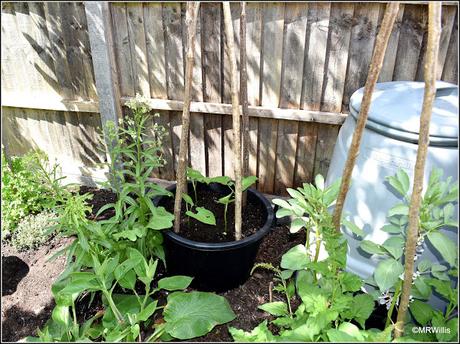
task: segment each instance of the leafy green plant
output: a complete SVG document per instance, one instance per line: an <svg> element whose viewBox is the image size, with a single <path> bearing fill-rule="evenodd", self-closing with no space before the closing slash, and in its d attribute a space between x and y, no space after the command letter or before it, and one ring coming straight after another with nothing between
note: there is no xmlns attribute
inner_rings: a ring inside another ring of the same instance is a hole
<svg viewBox="0 0 460 344"><path fill-rule="evenodd" d="M452 287L450 277L456 277L458 269L457 247L440 229L446 227L457 227L457 223L453 220L454 206L458 193L458 183L452 183L452 177L442 180L442 170L434 168L430 175L428 185L422 201L420 212L419 233L415 259L417 260L425 250L427 239L445 260L443 264L433 263L425 259L419 262L413 277L412 300L409 310L414 318L420 325L424 326L430 323L434 326L442 323L445 328L449 327L458 320L451 318L452 312L458 308L457 290ZM390 325L392 316L401 294L403 274L403 253L406 240L406 231L408 223L410 178L403 170L398 170L394 176L387 177L387 181L396 192L402 197L402 201L391 208L388 213L388 222L380 229L390 235L381 245L368 240L361 241L360 248L367 253L381 258L371 278L366 282L379 289L372 294L382 304L387 304L387 325ZM449 303L445 312L435 311L425 301L431 297L433 290ZM452 338L445 334L428 335L426 339L446 341L456 337L456 331L451 331Z"/></svg>
<svg viewBox="0 0 460 344"><path fill-rule="evenodd" d="M46 210L38 214L30 214L23 218L19 223L11 238L11 244L19 250L34 249L47 241L49 237L47 234L48 229L52 226L56 225L56 214Z"/></svg>
<svg viewBox="0 0 460 344"><path fill-rule="evenodd" d="M159 195L172 196L172 194L149 179L154 169L162 166L164 161L160 153L164 128L156 124L152 126L147 126L150 116L151 109L147 99L137 95L134 99L129 101L125 104L131 111L132 115L120 121L118 127L113 123L108 123L106 130L107 140L113 144L107 146L109 153L110 186L117 195L117 202L102 206L97 215L111 208L115 208L115 216L109 220L118 231L115 236L119 239L125 239L136 242L140 251L145 255L163 256L161 244L162 238L158 230L172 227L173 216L162 207L155 207L151 199Z"/></svg>
<svg viewBox="0 0 460 344"><path fill-rule="evenodd" d="M181 292L191 284L192 278L185 276L173 276L160 279L152 289L152 284L156 271L158 260L151 259L147 261L139 251L133 248L128 249L126 257L122 259L120 254L105 257L93 249L91 243L89 251L92 258L91 269L80 272L73 272L59 279L53 286L52 291L57 305L44 329L39 332L39 341L75 341L102 340L111 342L118 341L153 341L170 338L189 339L206 334L215 326L233 320L235 315L224 298L211 293L197 292L186 293ZM98 313L82 325L78 324L76 312L76 300L88 293L102 292L105 310ZM165 306L160 306L154 296L161 290L170 292ZM147 338L141 338L141 329L153 325L154 333ZM154 313L163 311L164 322L153 324L152 319ZM137 280L144 285L144 294L139 294L136 290ZM132 293L128 294L114 293L116 286Z"/></svg>
<svg viewBox="0 0 460 344"><path fill-rule="evenodd" d="M59 165L50 163L45 153L36 150L28 153L21 157L11 157L11 164L7 163L2 151L2 180L1 184L2 192L2 238L8 237L14 232L19 221L29 214L36 214L46 209L52 210L63 191L63 188L60 182L64 177L59 177Z"/></svg>
<svg viewBox="0 0 460 344"><path fill-rule="evenodd" d="M371 333L358 328L352 321L364 328L364 323L374 309L374 300L370 295L357 293L363 287L363 282L359 277L345 271L347 243L344 237L335 231L331 215L328 210L337 197L340 180L325 188L323 176L318 175L315 179L315 185L305 183L301 188L287 190L292 198L287 200L277 199L272 202L280 207L276 214L277 217L292 216L290 231L294 233L304 228L307 234L306 243L295 246L286 252L282 257L279 269L267 264L258 265L274 272L279 283L275 290L283 292L287 302L277 301L265 304L258 307L276 317L271 323L280 329L275 336L268 328L266 320L249 333L230 327L230 333L236 341L326 341L346 336L349 329L367 340L377 339L383 332L376 330ZM294 311L290 300L296 294L302 303Z"/></svg>

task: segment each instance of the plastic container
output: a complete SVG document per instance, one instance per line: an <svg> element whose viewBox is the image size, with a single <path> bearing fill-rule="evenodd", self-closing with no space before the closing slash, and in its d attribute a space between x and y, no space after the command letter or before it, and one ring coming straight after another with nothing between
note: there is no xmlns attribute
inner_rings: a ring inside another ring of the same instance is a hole
<svg viewBox="0 0 460 344"><path fill-rule="evenodd" d="M247 201L260 203L264 210L265 223L256 233L239 241L216 243L207 243L194 241L184 238L170 230L164 232L164 245L167 270L168 275L185 275L195 277L192 283L193 287L203 291L225 291L239 286L247 280L254 263L262 239L269 233L275 219L274 212L270 203L261 193L253 189L247 189ZM212 188L220 190L225 195L225 187L219 184L210 184ZM175 193L176 186L175 184L167 188L171 192ZM162 205L162 198L157 198L154 203L158 205ZM192 188L191 183L188 188Z"/></svg>
<svg viewBox="0 0 460 344"><path fill-rule="evenodd" d="M352 176L352 183L344 205L344 214L348 213L353 221L364 230L366 239L381 245L390 235L380 230L385 223L388 210L401 200L392 190L385 180L385 176L394 175L400 167L410 176L412 182L418 144L419 123L423 99L424 82L416 82L398 81L377 84L373 95L367 123L362 139L360 150ZM458 179L458 86L443 82L437 82L437 94L435 99L430 127L430 142L425 169L425 188L430 172L434 167L441 168L444 172L443 178L451 176L454 181ZM341 176L348 153L360 108L363 92L362 88L354 93L350 100L350 113L339 133L331 161L326 181L327 186ZM378 262L374 256L370 257L358 248L360 242L348 230L343 229L349 245L346 269L366 279L372 274ZM428 244L419 261L426 258L434 262L442 261L441 256ZM442 230L452 241L457 242L458 232L451 228ZM429 303L440 305L439 300ZM455 215L458 220L458 206Z"/></svg>

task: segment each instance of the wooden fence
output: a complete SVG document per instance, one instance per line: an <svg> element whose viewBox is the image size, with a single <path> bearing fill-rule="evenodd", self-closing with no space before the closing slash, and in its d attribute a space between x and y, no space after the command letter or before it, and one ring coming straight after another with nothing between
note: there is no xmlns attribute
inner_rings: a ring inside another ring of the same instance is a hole
<svg viewBox="0 0 460 344"><path fill-rule="evenodd" d="M170 180L174 179L181 129L180 119L184 84L186 32L184 3L110 3L105 20L98 22L83 3L2 3L2 118L6 128L1 139L10 154L22 153L31 147L41 147L68 164L75 163L84 170L103 160L105 155L95 150L96 130L100 127L99 102L106 87L97 90L99 68L94 74L93 65L104 67L98 55L96 38L88 34L88 23L98 30L101 23L107 55L113 79L113 93L116 103L123 102L138 93L151 98L152 105L161 116L151 118L168 129L163 151L167 164L154 176ZM264 192L281 194L285 189L309 181L318 173L326 174L340 125L346 117L350 95L364 85L376 37L385 9L385 3L265 3L249 2L247 8L248 93L250 108L250 173L259 177L258 188ZM225 174L232 176L231 114L229 65L220 3L201 3L193 77L193 93L190 146L191 166L211 176ZM427 35L427 4L406 3L402 5L388 46L380 81L403 80L423 80L423 61ZM458 6L444 5L442 15L442 31L437 78L456 83L458 78ZM239 3L231 3L236 43L239 48Z"/></svg>

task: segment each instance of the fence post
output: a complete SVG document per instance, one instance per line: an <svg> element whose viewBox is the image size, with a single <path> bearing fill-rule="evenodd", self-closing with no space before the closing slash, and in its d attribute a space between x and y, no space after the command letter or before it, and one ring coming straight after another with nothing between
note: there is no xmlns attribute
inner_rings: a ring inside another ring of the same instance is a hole
<svg viewBox="0 0 460 344"><path fill-rule="evenodd" d="M109 5L109 2L94 1L86 1L85 6L93 65L97 92L99 100L99 106L102 125L104 129L107 121L112 121L117 125L118 119L122 117L122 113L120 101L120 95L113 45L112 30Z"/></svg>
<svg viewBox="0 0 460 344"><path fill-rule="evenodd" d="M122 116L121 100L117 74L116 69L116 64L113 46L112 28L109 3L98 1L94 2L90 1L85 1L85 7L92 58L96 87L99 100L99 108L106 147L112 147L113 143L108 138L106 130L106 125L108 121L112 121L118 127L118 121ZM109 171L109 180L113 187L118 191L118 180L111 180L110 176L115 176L114 171ZM113 166L114 170L122 168L117 163L111 164L110 156L106 150L106 155L109 166Z"/></svg>

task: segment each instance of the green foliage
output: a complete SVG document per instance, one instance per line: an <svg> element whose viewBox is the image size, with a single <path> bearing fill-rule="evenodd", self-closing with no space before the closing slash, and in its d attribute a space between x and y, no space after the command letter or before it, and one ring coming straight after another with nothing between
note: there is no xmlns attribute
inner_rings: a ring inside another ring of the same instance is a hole
<svg viewBox="0 0 460 344"><path fill-rule="evenodd" d="M52 210L63 191L60 181L63 177L59 177L59 165L50 163L46 154L40 151L32 151L21 157L11 157L11 165L8 165L6 159L2 158L2 179L1 183L2 195L1 205L2 207L2 238L13 234L20 220L30 214L36 214L44 210Z"/></svg>
<svg viewBox="0 0 460 344"><path fill-rule="evenodd" d="M440 229L446 227L458 227L453 219L454 207L458 192L458 183L452 183L450 177L442 181L442 170L434 168L430 175L428 185L423 197L420 212L417 246L416 251L416 261L425 249L425 240L428 240L446 262L442 264L435 264L427 260L420 261L413 276L413 285L411 293L413 298L409 308L415 322L421 326L433 326L436 321L446 324L449 320L454 311L458 309L457 289L453 289L449 276L456 275L458 268L458 248ZM387 295L384 299L389 309L387 317L387 326L391 321L391 317L396 303L400 296L404 269L403 264L403 254L406 238L410 196L410 178L403 170L399 170L395 175L386 178L391 187L402 197L403 201L393 206L388 213L388 222L381 230L389 234L389 238L381 245L365 240L361 242L360 248L367 253L376 255L381 258L373 274L373 280L382 294ZM447 301L448 305L445 312L436 311L426 302L431 296L434 290ZM413 334L409 332L413 339L422 339L422 334ZM441 337L427 339L435 340Z"/></svg>
<svg viewBox="0 0 460 344"><path fill-rule="evenodd" d="M109 221L112 225L113 237L117 240L127 239L136 242L140 251L145 255L152 255L163 256L161 244L162 240L161 234L147 229L156 230L170 228L172 224L173 216L162 207L155 207L151 199L157 196L172 196L172 194L149 179L154 169L163 166L164 160L161 155L162 139L166 130L156 124L149 126L151 109L147 99L137 96L125 104L131 110L131 114L119 122L118 126L109 122L105 129L106 137L109 142L108 149L110 160L108 164L110 175L108 186L117 194L117 202L106 205L100 209L97 215L112 207L115 211L115 216Z"/></svg>
<svg viewBox="0 0 460 344"><path fill-rule="evenodd" d="M276 336L269 330L266 322L262 323L251 332L245 332L230 327L230 333L236 341L287 341L291 342L308 341L325 341L335 339L363 340L370 337L367 331L360 330L349 322L354 321L364 328L364 323L374 309L374 299L369 295L355 293L363 287L363 282L359 277L344 271L346 259L346 242L342 234L336 232L328 209L334 202L338 192L340 180L326 188L322 176L316 176L315 185L305 184L296 190L288 189L291 199L286 200L276 199L272 201L279 206L276 217L292 216L291 232L296 232L302 228L306 229L307 237L306 244L293 247L282 256L280 270L269 264L257 264L256 267L266 268L275 273L275 279L278 283L273 290L284 293L287 302L276 301L261 305L259 308L276 317L271 323L278 328ZM296 310L292 310L291 300L295 293L302 300ZM324 255L320 257L320 250L325 250Z"/></svg>
<svg viewBox="0 0 460 344"><path fill-rule="evenodd" d="M56 224L56 214L48 211L44 211L35 215L32 214L28 215L21 220L12 235L11 244L19 250L34 249L47 241L49 237L46 233L50 227Z"/></svg>

